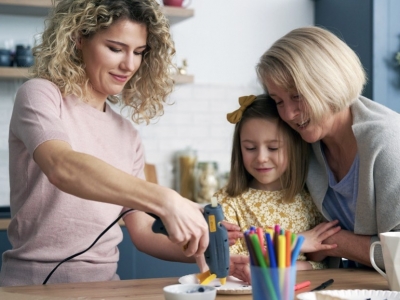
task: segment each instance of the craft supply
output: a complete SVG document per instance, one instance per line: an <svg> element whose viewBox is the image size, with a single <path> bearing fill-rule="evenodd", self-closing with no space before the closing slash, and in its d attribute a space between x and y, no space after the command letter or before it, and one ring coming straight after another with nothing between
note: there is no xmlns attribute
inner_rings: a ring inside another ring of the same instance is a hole
<svg viewBox="0 0 400 300"><path fill-rule="evenodd" d="M285 231L286 247L286 267L289 267L291 264L291 245L292 247L291 238L291 232L287 230Z"/></svg>
<svg viewBox="0 0 400 300"><path fill-rule="evenodd" d="M267 251L269 256L269 260L270 264L269 267L274 268L278 267L277 266L276 263L276 259L275 252L272 241L272 238L270 234L266 234L267 245L268 249Z"/></svg>
<svg viewBox="0 0 400 300"><path fill-rule="evenodd" d="M271 295L271 299L275 299L279 300L276 297L276 290L274 290L274 288L272 280L270 275L268 272L267 266L264 258L258 238L257 234L253 234L250 236L253 248L256 255L256 259L258 262L261 270L262 278L258 278L255 280L265 280L266 284L262 286L266 289L262 292L265 294L269 293Z"/></svg>
<svg viewBox="0 0 400 300"><path fill-rule="evenodd" d="M256 228L256 232L258 236L261 247L263 254L264 255L266 254L266 250L264 249L266 249L265 245L263 229L261 228Z"/></svg>
<svg viewBox="0 0 400 300"><path fill-rule="evenodd" d="M294 290L296 291L306 287L310 286L311 282L309 281L306 281L299 283L295 285L295 289Z"/></svg>
<svg viewBox="0 0 400 300"><path fill-rule="evenodd" d="M297 236L296 242L291 254L291 265L296 264L296 261L301 249L301 247L304 241L304 237L300 235L301 236Z"/></svg>
<svg viewBox="0 0 400 300"><path fill-rule="evenodd" d="M317 291L322 290L333 284L334 280L333 279L329 279L329 280L325 282L313 289L310 291Z"/></svg>
<svg viewBox="0 0 400 300"><path fill-rule="evenodd" d="M294 234L278 225L276 225L272 228L264 228L264 229L252 227L245 231L244 235L250 258L250 266L252 278L253 300L280 300L293 299L294 295L296 279L296 261L304 240L303 236ZM304 288L298 285L297 289Z"/></svg>

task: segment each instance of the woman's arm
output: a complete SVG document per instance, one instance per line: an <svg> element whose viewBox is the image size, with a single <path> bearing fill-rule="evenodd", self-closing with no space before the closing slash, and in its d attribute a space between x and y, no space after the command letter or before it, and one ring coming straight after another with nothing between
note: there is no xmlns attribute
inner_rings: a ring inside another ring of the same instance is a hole
<svg viewBox="0 0 400 300"><path fill-rule="evenodd" d="M38 146L33 155L35 161L48 178L51 183L64 192L86 199L115 204L153 213L161 218L169 234L169 240L181 247L188 244L185 255L189 256L203 254L208 244L209 240L207 224L197 204L182 197L175 191L146 181L133 176L118 169L93 156L73 151L68 143L58 140L49 140Z"/></svg>
<svg viewBox="0 0 400 300"><path fill-rule="evenodd" d="M184 255L183 248L180 246L171 242L166 235L152 232L152 226L155 220L154 218L145 213L140 211L136 211L127 215L124 219L125 225L129 233L131 239L136 248L140 251L157 258L168 261L184 262L189 263L194 263L195 261L194 257L188 257Z"/></svg>

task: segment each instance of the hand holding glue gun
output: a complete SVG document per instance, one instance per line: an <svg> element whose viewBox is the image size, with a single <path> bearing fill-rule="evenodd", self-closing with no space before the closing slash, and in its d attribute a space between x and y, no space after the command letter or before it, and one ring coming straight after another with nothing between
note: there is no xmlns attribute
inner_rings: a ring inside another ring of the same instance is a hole
<svg viewBox="0 0 400 300"><path fill-rule="evenodd" d="M203 214L208 224L210 241L205 253L205 259L209 269L205 272L198 275L199 282L205 285L216 278L220 278L221 284L225 284L226 278L229 274L230 262L228 234L226 228L221 223L224 219L222 208L213 196L211 204L205 206ZM153 232L168 235L168 234L160 218L153 215L156 219L152 227Z"/></svg>

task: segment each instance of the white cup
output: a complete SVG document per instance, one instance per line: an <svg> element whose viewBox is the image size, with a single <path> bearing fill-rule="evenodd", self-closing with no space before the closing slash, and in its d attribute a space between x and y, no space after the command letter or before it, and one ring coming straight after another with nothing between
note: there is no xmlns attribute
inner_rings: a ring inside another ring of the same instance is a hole
<svg viewBox="0 0 400 300"><path fill-rule="evenodd" d="M395 291L400 291L400 232L386 232L380 234L380 241L377 241L371 244L370 249L370 258L372 266L388 281L389 286L390 290ZM376 245L380 244L382 248L385 269L386 273L377 266L374 259L374 250Z"/></svg>

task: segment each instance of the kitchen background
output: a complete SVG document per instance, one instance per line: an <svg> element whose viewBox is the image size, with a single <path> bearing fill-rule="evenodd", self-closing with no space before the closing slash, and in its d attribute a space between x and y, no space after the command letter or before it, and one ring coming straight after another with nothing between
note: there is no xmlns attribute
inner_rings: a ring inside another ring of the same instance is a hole
<svg viewBox="0 0 400 300"><path fill-rule="evenodd" d="M400 73L394 59L395 53L400 50L400 24L394 12L400 11L400 1L393 0L193 0L187 8L194 10L194 15L188 19L173 20L171 28L177 51L176 64L183 67L183 59L187 62L186 72L194 77L193 83L177 84L169 100L175 104L166 107L164 116L149 125L135 125L140 132L144 143L147 163L155 165L159 184L175 188L174 160L177 153L189 147L197 152L197 161L212 161L217 163L219 175L229 173L231 142L233 126L226 121L226 114L238 108L238 96L262 93L255 72L255 66L263 52L277 39L294 28L316 24L323 25L335 31L347 41L359 54L368 72L369 84L363 94L400 112L399 95ZM22 10L17 13L9 13L7 5L2 5L0 0L0 48L20 44L33 44L35 34L42 32L44 18L43 11L33 9L27 12ZM9 206L8 165L8 127L13 105L13 99L22 79L8 79L4 77L0 79L0 206Z"/></svg>

